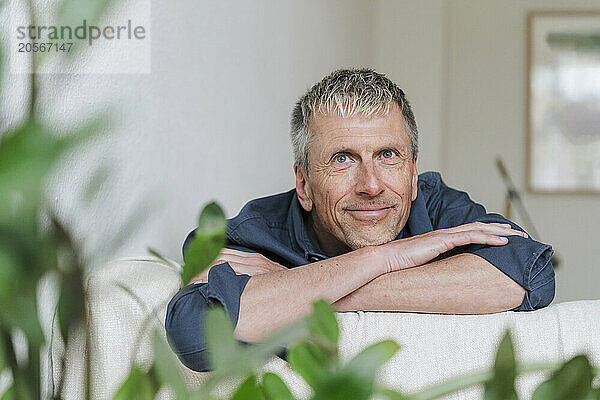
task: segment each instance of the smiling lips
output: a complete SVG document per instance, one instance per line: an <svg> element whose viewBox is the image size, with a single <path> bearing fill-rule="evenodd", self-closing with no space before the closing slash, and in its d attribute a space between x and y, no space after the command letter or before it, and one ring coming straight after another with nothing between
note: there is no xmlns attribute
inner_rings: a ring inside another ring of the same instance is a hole
<svg viewBox="0 0 600 400"><path fill-rule="evenodd" d="M392 207L379 207L375 208L362 208L353 210L348 208L347 210L355 219L360 220L369 221L378 220L384 218L388 214Z"/></svg>

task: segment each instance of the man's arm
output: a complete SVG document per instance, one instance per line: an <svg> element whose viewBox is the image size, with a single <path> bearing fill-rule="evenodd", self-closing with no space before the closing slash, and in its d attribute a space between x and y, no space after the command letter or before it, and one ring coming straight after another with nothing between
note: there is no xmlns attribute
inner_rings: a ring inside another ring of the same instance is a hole
<svg viewBox="0 0 600 400"><path fill-rule="evenodd" d="M484 259L473 254L465 253L439 260L417 267L393 272L380 276L334 303L336 311L396 311L453 314L483 314L501 312L517 307L522 303L526 290Z"/></svg>
<svg viewBox="0 0 600 400"><path fill-rule="evenodd" d="M257 342L283 326L310 313L313 302L320 299L333 303L386 272L386 263L382 252L372 247L366 247L342 255L283 271L254 275L248 281L240 299L239 316L235 331L236 336L243 341Z"/></svg>
<svg viewBox="0 0 600 400"><path fill-rule="evenodd" d="M410 238L393 241L383 245L366 247L335 257L287 270L268 273L253 276L248 280L240 299L239 315L235 331L236 336L243 341L259 341L281 327L310 313L312 301L323 298L332 304L384 274L420 266L453 248L473 243L500 246L508 243L507 235L525 235L521 232L515 231L508 226L499 224L483 224L477 223L439 230Z"/></svg>

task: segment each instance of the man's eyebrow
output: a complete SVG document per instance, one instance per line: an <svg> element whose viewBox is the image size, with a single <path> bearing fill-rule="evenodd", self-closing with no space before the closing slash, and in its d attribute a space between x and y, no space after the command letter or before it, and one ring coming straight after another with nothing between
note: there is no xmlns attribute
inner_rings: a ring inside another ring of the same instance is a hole
<svg viewBox="0 0 600 400"><path fill-rule="evenodd" d="M326 154L328 155L332 155L341 152L345 152L354 153L355 151L351 148L344 146L337 146L327 150Z"/></svg>
<svg viewBox="0 0 600 400"><path fill-rule="evenodd" d="M398 155L402 155L409 152L408 146L397 146L388 144L390 145L383 145L376 148L374 152L377 153L381 152L385 150L391 150L395 151ZM332 156L336 154L345 152L353 154L357 154L357 151L350 147L341 145L343 146L338 146L328 150L326 153L328 156Z"/></svg>
<svg viewBox="0 0 600 400"><path fill-rule="evenodd" d="M400 156L408 152L409 151L407 146L406 146L405 146L385 145L380 147L375 150L376 153L389 149L394 151Z"/></svg>
<svg viewBox="0 0 600 400"><path fill-rule="evenodd" d="M405 147L403 146L385 145L386 146L381 146L375 149L375 153L380 153L385 150L392 150L399 154L403 154L402 149Z"/></svg>

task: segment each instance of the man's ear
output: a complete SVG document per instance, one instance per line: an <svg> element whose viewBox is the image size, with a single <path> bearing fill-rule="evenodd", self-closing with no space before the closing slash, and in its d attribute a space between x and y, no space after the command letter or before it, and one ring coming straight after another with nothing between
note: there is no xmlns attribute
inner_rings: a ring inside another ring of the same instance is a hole
<svg viewBox="0 0 600 400"><path fill-rule="evenodd" d="M418 192L418 174L416 164L416 159L415 157L413 164L412 186L412 201L416 200Z"/></svg>
<svg viewBox="0 0 600 400"><path fill-rule="evenodd" d="M312 195L311 189L307 179L303 170L299 165L295 163L294 166L294 171L296 179L296 190L299 201L305 211L310 212L313 206Z"/></svg>

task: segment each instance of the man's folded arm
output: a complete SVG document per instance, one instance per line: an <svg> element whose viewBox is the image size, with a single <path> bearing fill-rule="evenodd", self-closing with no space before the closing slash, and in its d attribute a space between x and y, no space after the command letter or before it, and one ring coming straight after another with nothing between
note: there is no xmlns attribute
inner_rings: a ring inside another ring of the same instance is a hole
<svg viewBox="0 0 600 400"><path fill-rule="evenodd" d="M528 311L548 306L554 297L554 272L550 259L552 252L551 247L519 236L511 236L507 245L501 246L470 245L425 265L382 275L335 303L334 307L339 311L395 311L455 314L483 314L500 312L509 310L518 311ZM524 247L533 250L529 253L519 250Z"/></svg>
<svg viewBox="0 0 600 400"><path fill-rule="evenodd" d="M165 327L170 344L183 364L193 370L202 372L210 370L209 361L204 333L204 320L205 314L209 307L216 305L222 305L235 326L239 312L239 302L240 296L251 276L245 275L236 275L228 263L214 265L209 272L209 282L189 285L181 289L168 305L165 322Z"/></svg>
<svg viewBox="0 0 600 400"><path fill-rule="evenodd" d="M251 276L241 296L239 316L235 331L236 336L242 340L252 342L260 341L275 331L311 313L313 302L320 299L333 303L386 272L388 266L386 262L386 254L375 247L365 247L344 254L286 270Z"/></svg>
<svg viewBox="0 0 600 400"><path fill-rule="evenodd" d="M267 273L251 277L247 275L237 275L228 263L219 264L210 269L207 283L189 285L181 289L168 305L165 326L170 344L184 365L196 371L205 371L210 370L207 348L204 336L204 319L207 309L217 303L223 306L236 328L235 334L242 343L257 342L266 337L277 329L310 313L312 302L322 298L332 303L385 272L385 262L374 256L371 248L365 248L314 263L276 272Z"/></svg>

